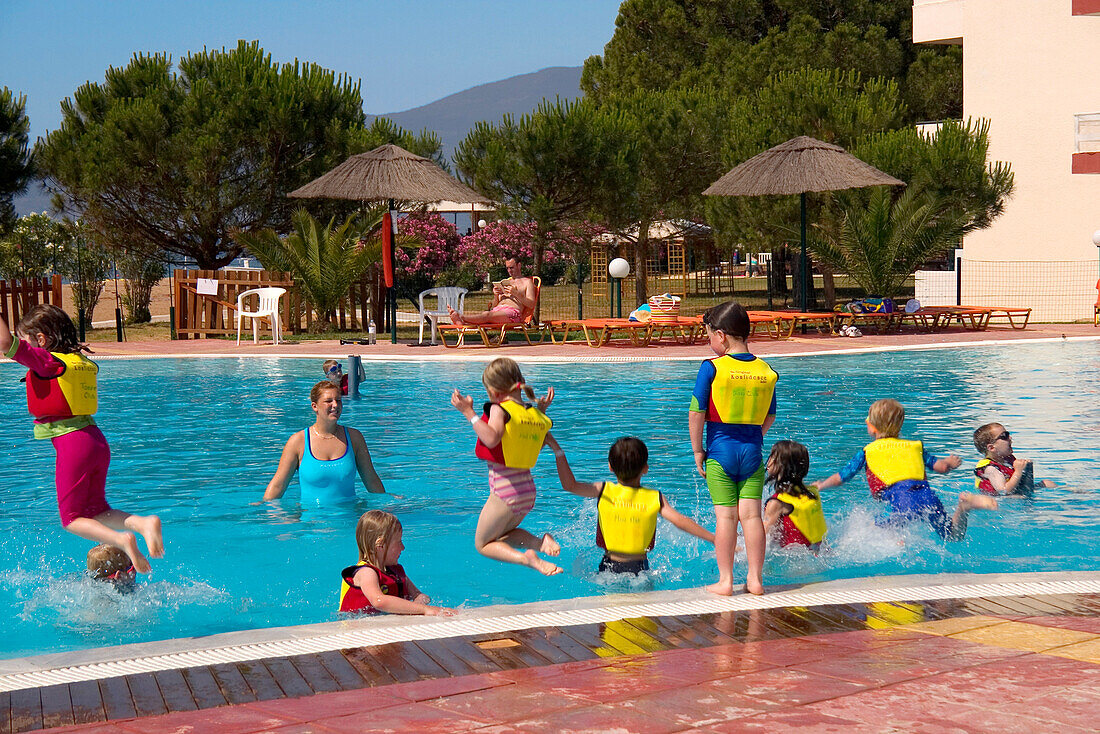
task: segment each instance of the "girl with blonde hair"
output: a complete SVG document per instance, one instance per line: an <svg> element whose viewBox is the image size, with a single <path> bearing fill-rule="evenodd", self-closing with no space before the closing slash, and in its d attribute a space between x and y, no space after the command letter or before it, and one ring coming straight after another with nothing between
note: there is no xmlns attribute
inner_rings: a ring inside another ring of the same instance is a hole
<svg viewBox="0 0 1100 734"><path fill-rule="evenodd" d="M551 434L552 421L543 412L552 402L554 394L552 387L543 398L536 398L534 390L527 385L516 362L508 358L497 358L485 368L482 379L489 398L480 417L474 411L472 397L453 390L451 404L469 420L477 437L475 455L487 462L490 494L480 514L475 534L475 546L480 553L495 560L528 566L548 576L563 572L561 568L539 556L539 552L551 556L559 555L560 546L548 532L539 538L518 526L534 506L536 491L530 470L535 464L540 450ZM534 405L523 401L524 395L535 401Z"/></svg>

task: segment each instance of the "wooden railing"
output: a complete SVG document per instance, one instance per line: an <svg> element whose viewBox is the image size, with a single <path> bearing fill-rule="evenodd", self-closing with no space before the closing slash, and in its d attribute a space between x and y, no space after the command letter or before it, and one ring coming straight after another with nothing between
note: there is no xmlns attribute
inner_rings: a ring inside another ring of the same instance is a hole
<svg viewBox="0 0 1100 734"><path fill-rule="evenodd" d="M302 299L300 291L289 273L260 270L177 270L173 275L172 287L176 334L178 339L201 338L236 334L236 304L238 295L245 290L266 287L282 287L288 291L280 300L280 312L283 334L295 334L308 331L321 316ZM340 302L335 315L336 328L341 331L365 331L370 318L370 303L383 303L376 284L377 276L369 273L351 286L348 293ZM199 279L217 280L217 294L199 294Z"/></svg>
<svg viewBox="0 0 1100 734"><path fill-rule="evenodd" d="M56 274L50 277L18 279L8 281L0 280L0 314L13 330L21 318L34 306L40 304L53 304L63 308L62 285L61 276Z"/></svg>

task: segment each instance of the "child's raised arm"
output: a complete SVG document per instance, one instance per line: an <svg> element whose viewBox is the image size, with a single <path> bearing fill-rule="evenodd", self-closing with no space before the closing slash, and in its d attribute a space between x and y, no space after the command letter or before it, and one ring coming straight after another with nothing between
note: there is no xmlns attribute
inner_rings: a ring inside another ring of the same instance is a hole
<svg viewBox="0 0 1100 734"><path fill-rule="evenodd" d="M545 444L550 447L554 454L560 482L563 488L567 491L580 496L593 498L598 497L602 488L602 483L590 483L577 481L570 466L563 450L551 433L546 433Z"/></svg>
<svg viewBox="0 0 1100 734"><path fill-rule="evenodd" d="M935 461L932 467L935 472L942 474L946 474L960 466L962 462L961 457L953 454L949 456Z"/></svg>
<svg viewBox="0 0 1100 734"><path fill-rule="evenodd" d="M367 566L363 566L355 573L353 580L374 608L380 611L396 614L420 614L428 616L452 616L456 613L449 608L438 607L385 594L380 587L377 571ZM415 593L420 594L414 586Z"/></svg>
<svg viewBox="0 0 1100 734"><path fill-rule="evenodd" d="M661 508L660 513L662 517L671 523L680 530L713 544L715 536L713 532L707 530L691 519L675 510L661 494Z"/></svg>
<svg viewBox="0 0 1100 734"><path fill-rule="evenodd" d="M820 490L827 489L839 486L843 483L843 479L839 473L835 473L825 479L815 482L817 489Z"/></svg>
<svg viewBox="0 0 1100 734"><path fill-rule="evenodd" d="M453 392L451 398L451 404L470 421L477 436L486 447L493 448L499 444L503 435L505 424L504 418L505 414L503 409L495 405L491 408L488 422L482 421L473 409L473 398L468 395L462 395L456 387Z"/></svg>

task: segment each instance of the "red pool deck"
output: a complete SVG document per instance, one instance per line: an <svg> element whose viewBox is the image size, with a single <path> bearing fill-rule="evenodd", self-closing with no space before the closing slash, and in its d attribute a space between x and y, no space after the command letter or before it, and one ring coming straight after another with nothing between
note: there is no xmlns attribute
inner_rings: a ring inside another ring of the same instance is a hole
<svg viewBox="0 0 1100 734"><path fill-rule="evenodd" d="M0 694L11 718L0 720L2 731L24 731L61 724L51 731L97 732L724 732L797 730L811 732L1094 732L1100 707L1100 594L1061 594L775 608L678 617L633 618L600 624L535 629L490 636L421 641L342 651L321 664L311 655L221 666L205 685L194 669L99 680L102 702L95 705L72 684Z"/></svg>
<svg viewBox="0 0 1100 734"><path fill-rule="evenodd" d="M646 347L633 347L628 339L617 340L599 348L590 348L582 341L556 345L548 341L532 346L520 341L490 350L481 346L458 349L446 349L442 346L418 345L407 340L394 345L381 335L376 345L341 345L338 339L318 340L300 334L289 343L277 345L262 341L258 345L246 340L239 346L231 339L204 339L171 341L95 342L93 348L98 356L178 356L199 355L268 356L301 356L362 354L367 357L406 359L488 359L504 355L519 359L684 358L704 356L709 350L705 344L683 345L672 339ZM953 329L933 333L915 332L866 333L861 338L849 338L815 333L796 334L789 339L776 340L765 337L752 337L749 348L760 355L774 355L845 350L886 349L931 345L976 344L1004 341L1022 341L1081 337L1100 338L1100 330L1089 324L1031 324L1025 331L1006 328L990 328L984 331Z"/></svg>

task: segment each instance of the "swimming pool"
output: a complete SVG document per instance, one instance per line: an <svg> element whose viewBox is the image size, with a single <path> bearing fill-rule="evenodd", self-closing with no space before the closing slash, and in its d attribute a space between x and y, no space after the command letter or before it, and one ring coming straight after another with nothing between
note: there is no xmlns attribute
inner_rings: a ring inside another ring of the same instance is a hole
<svg viewBox="0 0 1100 734"><path fill-rule="evenodd" d="M595 504L560 491L548 452L534 471L541 496L525 527L556 532L566 573L550 578L482 558L473 549L471 536L487 490L483 463L473 457L473 433L447 400L453 385L482 401L481 363L368 363L364 400L346 403L344 423L363 429L379 473L396 499L365 494L356 507L299 508L295 481L282 502L256 506L288 435L313 421L306 393L320 374L319 361L291 359L101 360L99 422L113 448L108 497L116 507L162 515L168 552L134 594L120 596L81 576L88 543L60 530L52 481L53 449L31 439L17 364L0 364L0 445L11 458L0 480L0 585L5 633L0 658L262 627L334 620L340 569L355 562L354 521L365 508L377 507L397 513L406 528L403 563L414 581L442 605L465 606L545 600L632 589L594 576L600 553L593 547ZM859 478L825 496L832 552L821 557L776 553L766 562L765 583L780 584L897 573L1100 570L1095 551L1100 467L1100 342L1088 341L771 359L780 374L779 417L768 439L793 438L810 446L813 478L833 473L867 441L862 421L873 398L900 398L908 412L904 436L920 437L935 454L960 453L964 467L932 482L950 510L958 491L971 488L975 454L969 435L981 422L1001 421L1012 431L1018 455L1035 460L1036 476L1060 482L1030 503L1009 500L1001 513L973 514L967 540L944 546L925 525L900 531L877 528L865 483ZM637 434L647 441L652 459L647 485L663 490L678 509L714 527L705 483L693 472L685 412L698 363L681 362L522 365L527 379L539 389L555 385L554 427L580 479L607 479L606 448L618 435ZM663 526L652 556L652 588L684 588L714 580L713 554L702 543Z"/></svg>

